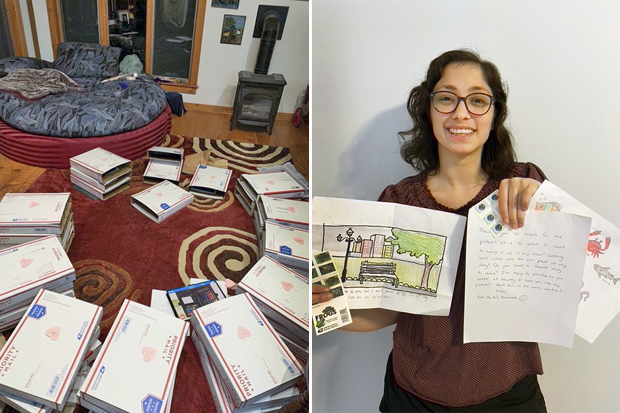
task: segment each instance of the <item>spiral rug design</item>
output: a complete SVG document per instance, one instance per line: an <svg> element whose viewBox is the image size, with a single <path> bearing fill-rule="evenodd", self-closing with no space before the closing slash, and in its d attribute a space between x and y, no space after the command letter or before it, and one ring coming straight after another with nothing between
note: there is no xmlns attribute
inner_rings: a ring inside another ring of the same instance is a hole
<svg viewBox="0 0 620 413"><path fill-rule="evenodd" d="M73 189L67 170L46 170L27 191L40 193L71 192L75 235L68 253L76 271L74 291L77 298L102 306L104 310L101 326L101 341L105 339L123 301L127 299L149 306L151 302L151 290L167 290L188 285L191 278L240 281L246 273L258 261L259 249L252 218L232 194L240 173L256 172L258 167L287 163L291 158L288 149L268 146L168 135L163 144L172 147L184 147L185 155L209 149L214 157L228 160L233 173L228 191L223 200L196 198L192 204L159 223L154 222L131 205L131 195L147 188L142 176L148 160L144 158L134 160L130 188L104 201L91 199ZM208 394L208 386L193 344L186 342L178 369L178 378L174 393L172 411L185 412L211 412L216 410ZM182 174L180 185L186 186L191 176Z"/></svg>

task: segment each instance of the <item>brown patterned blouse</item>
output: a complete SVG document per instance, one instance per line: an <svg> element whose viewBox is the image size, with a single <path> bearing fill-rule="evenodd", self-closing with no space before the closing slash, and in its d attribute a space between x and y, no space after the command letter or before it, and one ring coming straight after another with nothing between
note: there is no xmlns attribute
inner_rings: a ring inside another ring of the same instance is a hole
<svg viewBox="0 0 620 413"><path fill-rule="evenodd" d="M463 343L465 264L465 242L463 242L457 273L455 287L449 316L424 316L401 313L398 318L393 339L393 368L395 379L399 386L419 398L445 406L454 407L478 404L506 392L518 381L528 374L542 374L542 365L538 344L523 342ZM455 213L467 217L468 210L498 188L500 181L488 181L475 198L459 209L455 210L438 203L427 188L425 174L418 174L387 187L379 197L379 201L396 203ZM528 177L542 182L546 177L536 165L529 163L516 163L508 177Z"/></svg>

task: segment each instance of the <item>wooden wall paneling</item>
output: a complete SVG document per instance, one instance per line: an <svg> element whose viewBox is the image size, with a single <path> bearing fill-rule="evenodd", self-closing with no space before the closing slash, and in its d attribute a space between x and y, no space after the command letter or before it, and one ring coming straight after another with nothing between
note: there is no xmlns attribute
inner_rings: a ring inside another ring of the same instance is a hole
<svg viewBox="0 0 620 413"><path fill-rule="evenodd" d="M11 34L14 48L14 52L16 56L28 56L28 53L23 26L23 22L21 14L21 9L19 4L19 0L7 0L6 4L10 25Z"/></svg>
<svg viewBox="0 0 620 413"><path fill-rule="evenodd" d="M41 58L40 48L39 44L38 35L36 27L36 22L34 14L34 10L32 0L26 0L28 11L29 20L30 24L36 58Z"/></svg>

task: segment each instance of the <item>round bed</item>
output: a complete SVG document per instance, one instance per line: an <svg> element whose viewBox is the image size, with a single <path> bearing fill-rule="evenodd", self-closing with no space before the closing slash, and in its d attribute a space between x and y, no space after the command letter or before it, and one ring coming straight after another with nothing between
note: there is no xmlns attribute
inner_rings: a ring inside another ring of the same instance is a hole
<svg viewBox="0 0 620 413"><path fill-rule="evenodd" d="M69 168L69 158L97 147L101 147L120 156L134 160L144 155L148 148L160 144L171 128L172 116L164 91L151 80L144 77L114 79L118 74L118 59L121 49L95 44L70 42L59 45L57 59L52 63L32 58L10 58L0 60L0 74L4 73L6 77L0 79L0 153L18 162L46 168Z"/></svg>

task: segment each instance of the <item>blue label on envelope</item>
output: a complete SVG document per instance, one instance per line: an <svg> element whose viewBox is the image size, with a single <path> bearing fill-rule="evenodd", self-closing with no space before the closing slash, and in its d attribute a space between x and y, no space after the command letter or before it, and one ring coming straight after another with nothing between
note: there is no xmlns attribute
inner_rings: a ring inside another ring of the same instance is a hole
<svg viewBox="0 0 620 413"><path fill-rule="evenodd" d="M162 400L154 396L148 395L142 402L142 413L157 413L161 412L163 404Z"/></svg>
<svg viewBox="0 0 620 413"><path fill-rule="evenodd" d="M222 334L222 327L219 323L215 322L208 323L210 324L205 325L205 329L208 335L212 338L221 334Z"/></svg>
<svg viewBox="0 0 620 413"><path fill-rule="evenodd" d="M208 168L204 165L199 165L199 169L205 169Z"/></svg>
<svg viewBox="0 0 620 413"><path fill-rule="evenodd" d="M170 207L167 203L164 203L160 204L160 207L164 210L166 210L170 208Z"/></svg>
<svg viewBox="0 0 620 413"><path fill-rule="evenodd" d="M292 255L292 249L290 247L286 246L280 246L280 253L283 254L288 255Z"/></svg>
<svg viewBox="0 0 620 413"><path fill-rule="evenodd" d="M33 305L28 314L28 316L37 319L39 319L46 315L46 308L47 307L36 304L34 305Z"/></svg>

